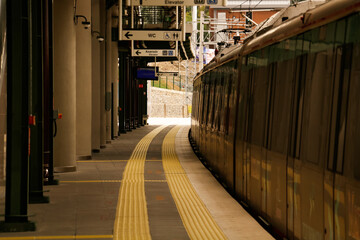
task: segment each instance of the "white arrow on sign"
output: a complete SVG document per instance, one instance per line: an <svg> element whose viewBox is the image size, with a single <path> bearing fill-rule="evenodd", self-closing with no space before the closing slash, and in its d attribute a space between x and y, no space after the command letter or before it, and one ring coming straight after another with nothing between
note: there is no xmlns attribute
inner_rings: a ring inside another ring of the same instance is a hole
<svg viewBox="0 0 360 240"><path fill-rule="evenodd" d="M178 49L132 49L132 56L139 57L176 57L178 53L177 50Z"/></svg>
<svg viewBox="0 0 360 240"><path fill-rule="evenodd" d="M176 30L168 30L164 31L160 30L123 30L119 40L135 40L156 41L180 41L182 36L182 31Z"/></svg>

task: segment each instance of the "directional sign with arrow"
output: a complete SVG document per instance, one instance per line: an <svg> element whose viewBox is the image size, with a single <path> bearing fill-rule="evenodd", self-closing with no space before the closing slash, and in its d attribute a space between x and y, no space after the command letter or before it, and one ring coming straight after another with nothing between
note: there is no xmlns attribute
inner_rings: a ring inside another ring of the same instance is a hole
<svg viewBox="0 0 360 240"><path fill-rule="evenodd" d="M139 57L175 57L179 54L178 53L177 49L133 49L132 47L132 56Z"/></svg>
<svg viewBox="0 0 360 240"><path fill-rule="evenodd" d="M164 31L160 30L123 30L119 40L134 40L155 41L183 41L183 39L181 39L183 35L181 30L168 30Z"/></svg>
<svg viewBox="0 0 360 240"><path fill-rule="evenodd" d="M130 40L130 36L131 37L134 35L129 33L131 32L126 32L125 35L126 38Z"/></svg>

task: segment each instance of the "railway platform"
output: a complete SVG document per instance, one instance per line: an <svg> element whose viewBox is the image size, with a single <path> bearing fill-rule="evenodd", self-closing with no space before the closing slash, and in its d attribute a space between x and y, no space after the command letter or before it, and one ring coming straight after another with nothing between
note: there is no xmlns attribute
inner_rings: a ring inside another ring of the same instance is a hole
<svg viewBox="0 0 360 240"><path fill-rule="evenodd" d="M189 125L149 125L121 135L99 153L94 153L92 160L77 160L78 171L69 173L57 173L56 177L61 183L57 186L45 186L52 201L48 204L33 204L29 206L30 221L36 222L37 228L35 232L12 233L0 233L0 239L137 239L162 239L166 240L199 239L272 239L271 235L264 230L223 188L196 157L191 148L188 139Z"/></svg>

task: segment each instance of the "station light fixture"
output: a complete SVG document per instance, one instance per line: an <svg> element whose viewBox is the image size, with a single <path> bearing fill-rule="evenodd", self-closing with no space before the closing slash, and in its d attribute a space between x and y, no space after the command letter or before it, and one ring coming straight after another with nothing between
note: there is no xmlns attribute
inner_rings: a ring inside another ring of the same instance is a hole
<svg viewBox="0 0 360 240"><path fill-rule="evenodd" d="M84 21L81 22L84 26L85 29L88 29L91 25L90 21L88 21L86 17L82 15L75 15L74 18L74 22L76 26L78 22L78 18L84 18Z"/></svg>
<svg viewBox="0 0 360 240"><path fill-rule="evenodd" d="M103 37L99 31L92 31L92 33L91 31L92 35L97 34L96 38L99 42L103 42L105 40L104 35Z"/></svg>

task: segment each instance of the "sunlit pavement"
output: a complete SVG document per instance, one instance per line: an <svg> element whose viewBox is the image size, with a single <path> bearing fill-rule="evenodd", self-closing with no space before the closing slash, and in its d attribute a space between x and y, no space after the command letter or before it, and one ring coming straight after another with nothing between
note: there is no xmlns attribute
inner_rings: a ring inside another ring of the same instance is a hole
<svg viewBox="0 0 360 240"><path fill-rule="evenodd" d="M149 125L165 125L163 124L170 125L190 125L191 121L191 118L149 118L147 121Z"/></svg>

